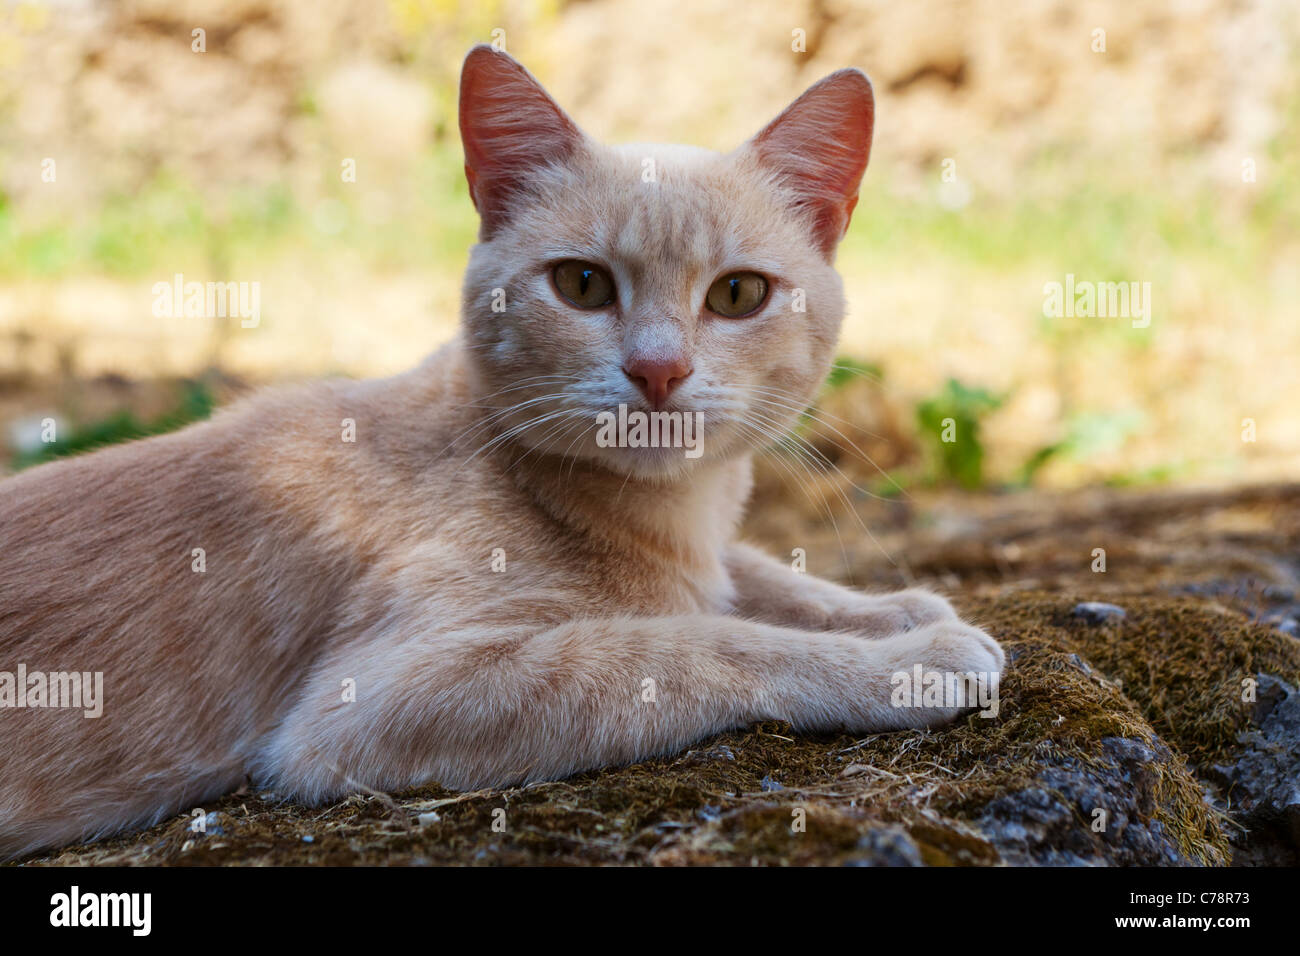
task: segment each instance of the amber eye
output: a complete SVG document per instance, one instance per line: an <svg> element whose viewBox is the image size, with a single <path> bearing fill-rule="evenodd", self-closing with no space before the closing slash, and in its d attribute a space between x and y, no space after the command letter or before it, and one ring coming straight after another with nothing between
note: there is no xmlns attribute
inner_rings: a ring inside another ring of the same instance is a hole
<svg viewBox="0 0 1300 956"><path fill-rule="evenodd" d="M709 289L706 298L707 307L716 314L726 317L740 317L748 315L758 309L766 299L768 288L767 280L755 273L742 272L730 274L717 279Z"/></svg>
<svg viewBox="0 0 1300 956"><path fill-rule="evenodd" d="M571 304L584 309L594 309L610 304L614 298L614 287L612 279L605 270L591 263L575 260L567 260L554 267L553 278L557 289Z"/></svg>

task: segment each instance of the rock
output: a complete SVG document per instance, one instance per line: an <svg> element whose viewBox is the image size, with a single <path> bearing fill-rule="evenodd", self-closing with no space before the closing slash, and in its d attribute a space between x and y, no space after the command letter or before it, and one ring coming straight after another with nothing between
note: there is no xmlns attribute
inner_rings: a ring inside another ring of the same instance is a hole
<svg viewBox="0 0 1300 956"><path fill-rule="evenodd" d="M1089 625L1100 625L1125 619L1127 615L1124 609L1116 605L1102 602L1081 602L1075 606L1071 612L1072 616L1084 619Z"/></svg>
<svg viewBox="0 0 1300 956"><path fill-rule="evenodd" d="M226 835L226 830L222 825L223 815L215 811L207 813L203 818L203 829L199 830L195 830L191 829L190 832L196 836L204 836L209 837Z"/></svg>
<svg viewBox="0 0 1300 956"><path fill-rule="evenodd" d="M919 847L906 831L897 827L884 827L870 830L862 836L857 845L858 853L845 860L843 865L857 867L918 867L924 865Z"/></svg>
<svg viewBox="0 0 1300 956"><path fill-rule="evenodd" d="M1300 620L1294 617L1285 617L1275 623L1277 630L1292 637L1300 637Z"/></svg>
<svg viewBox="0 0 1300 956"><path fill-rule="evenodd" d="M1253 727L1237 736L1244 748L1235 761L1218 763L1206 773L1222 787L1232 814L1247 830L1237 838L1236 845L1243 862L1294 865L1300 858L1300 690L1269 674L1259 674L1255 708L1252 714Z"/></svg>
<svg viewBox="0 0 1300 956"><path fill-rule="evenodd" d="M731 748L725 745L718 745L713 747L701 750L689 750L682 759L687 762L701 764L720 761L735 762L736 756Z"/></svg>
<svg viewBox="0 0 1300 956"><path fill-rule="evenodd" d="M445 800L437 827L395 828L391 808L368 795L355 795L326 809L303 807L261 792L233 796L221 805L221 862L316 865L326 841L330 859L364 865L427 863L557 864L946 866L969 865L1155 866L1295 861L1300 717L1294 685L1300 682L1300 643L1203 598L1126 595L1124 626L1092 627L1071 614L1080 596L1021 590L967 598L963 611L999 636L1015 662L1004 674L1000 715L991 721L972 715L933 730L852 736L800 734L774 720L696 743L694 751L591 772L557 784L458 795L432 784L393 797L413 820L435 800ZM172 829L191 822L177 817L122 843L110 862L189 863L198 851L213 853L212 842L197 836L183 853ZM493 832L491 813L505 802L511 804L509 832ZM1245 678L1256 678L1256 702L1247 708L1235 694ZM63 863L103 850L95 846L48 858ZM1218 806L1206 799L1206 777L1219 780ZM349 828L349 841L330 839L342 822Z"/></svg>
<svg viewBox="0 0 1300 956"><path fill-rule="evenodd" d="M986 806L976 825L1006 862L1016 865L1086 866L1109 865L1194 865L1162 822L1153 817L1161 775L1174 761L1173 755L1163 743L1113 737L1101 740L1101 758L1082 761L1058 751L1046 757L1035 786L1000 796Z"/></svg>

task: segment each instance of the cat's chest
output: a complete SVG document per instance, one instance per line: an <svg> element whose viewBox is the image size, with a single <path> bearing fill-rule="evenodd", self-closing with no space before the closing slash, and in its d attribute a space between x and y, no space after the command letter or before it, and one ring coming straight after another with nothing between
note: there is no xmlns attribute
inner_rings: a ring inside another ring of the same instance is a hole
<svg viewBox="0 0 1300 956"><path fill-rule="evenodd" d="M722 542L701 542L689 549L667 549L651 545L612 547L605 542L551 538L539 546L537 540L521 539L515 553L522 558L513 576L506 571L493 589L507 603L535 594L556 595L562 607L559 613L574 616L658 616L725 613L732 607L733 591L722 557Z"/></svg>
<svg viewBox="0 0 1300 956"><path fill-rule="evenodd" d="M722 614L731 609L734 595L729 577L718 553L702 552L674 559L650 552L627 555L623 561L612 561L594 566L586 585L605 606L608 613L659 616L683 614Z"/></svg>
<svg viewBox="0 0 1300 956"><path fill-rule="evenodd" d="M559 483L542 495L501 480L441 482L441 499L429 511L432 536L401 535L401 554L391 556L407 591L437 606L437 617L466 624L475 621L506 625L546 625L577 617L652 616L728 613L735 597L724 559L747 490L744 477L697 486L695 494L642 493L615 484L608 494L584 494L581 486Z"/></svg>
<svg viewBox="0 0 1300 956"><path fill-rule="evenodd" d="M723 557L732 533L733 521L715 509L710 513L664 514L659 521L608 520L595 532L574 531L548 539L554 549L553 584L580 590L585 601L598 605L604 614L656 616L727 613L735 597Z"/></svg>
<svg viewBox="0 0 1300 956"><path fill-rule="evenodd" d="M557 535L517 514L515 522L470 529L461 526L454 534L426 541L403 550L391 563L399 572L404 600L415 597L416 604L443 621L511 626L525 624L544 627L577 617L661 616L726 613L732 608L733 590L722 557L723 542L701 542L689 551L631 544L620 548L607 542Z"/></svg>

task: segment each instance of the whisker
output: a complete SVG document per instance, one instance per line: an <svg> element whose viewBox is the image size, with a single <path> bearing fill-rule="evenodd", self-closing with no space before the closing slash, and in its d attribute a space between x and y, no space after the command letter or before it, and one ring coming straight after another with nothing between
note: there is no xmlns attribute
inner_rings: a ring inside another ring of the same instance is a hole
<svg viewBox="0 0 1300 956"><path fill-rule="evenodd" d="M501 408L497 411L472 423L451 440L443 450L443 454L457 443L469 438L490 427L501 419L515 412L520 411L546 401L561 400L566 397L566 393L557 392L528 399L518 403Z"/></svg>
<svg viewBox="0 0 1300 956"><path fill-rule="evenodd" d="M856 483L833 461L823 452L804 437L791 430L788 435L790 441L800 443L819 459L841 476L846 482L862 495L878 500L889 500L887 496L881 495L862 487ZM753 400L764 405L772 405L773 403L758 399ZM868 456L865 460L880 470ZM833 444L845 451L849 451L832 440Z"/></svg>
<svg viewBox="0 0 1300 956"><path fill-rule="evenodd" d="M852 423L812 406L802 406L795 404L797 398L780 390L756 386L736 385L737 389L755 391L787 399L785 403L759 398L752 400L783 408L797 415L806 415L813 420L836 433L849 444L847 448L830 438L831 443L846 453L854 454L873 468L905 498L910 498L907 491L844 433L821 416L829 416L851 427L859 427ZM874 498L885 500L884 496L858 489ZM878 439L880 436L867 432ZM818 454L826 458L819 450Z"/></svg>
<svg viewBox="0 0 1300 956"><path fill-rule="evenodd" d="M806 469L810 464L816 467L821 475L831 480L832 486L863 531L892 566L898 566L892 555L886 551L872 532L840 484L831 473L831 469L844 480L848 480L839 469L822 455L820 460L812 456L808 451L819 453L813 446L800 436L786 433L786 437L797 443L787 447L795 453ZM771 428L779 427L779 423L773 421L759 412L751 410L751 414L763 421ZM836 524L837 538L838 529Z"/></svg>
<svg viewBox="0 0 1300 956"><path fill-rule="evenodd" d="M785 460L779 454L783 447L782 436L767 427L758 425L747 419L743 419L739 421L742 427L747 427L771 441L775 438L775 443L769 446L772 456L771 460L782 466L785 471L797 480L811 503L816 507L817 503L812 496L809 483L794 470L793 463ZM818 493L822 500L822 505L837 539L848 576L852 583L852 572L845 545L833 511L824 493L818 488ZM806 463L795 459L798 463L803 465L805 472L809 472Z"/></svg>
<svg viewBox="0 0 1300 956"><path fill-rule="evenodd" d="M563 416L572 414L574 410L570 409L562 409L558 411L547 412L511 427L497 435L480 447L463 463L461 467L468 464L481 454L508 441L528 428L536 426Z"/></svg>

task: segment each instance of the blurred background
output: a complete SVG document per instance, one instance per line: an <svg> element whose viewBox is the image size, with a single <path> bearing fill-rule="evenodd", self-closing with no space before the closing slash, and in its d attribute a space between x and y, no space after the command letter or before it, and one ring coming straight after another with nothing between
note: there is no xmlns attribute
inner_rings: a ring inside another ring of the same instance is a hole
<svg viewBox="0 0 1300 956"><path fill-rule="evenodd" d="M853 225L838 259L851 303L839 362L805 437L853 492L889 496L930 489L1072 488L1084 484L1243 484L1300 475L1300 7L1291 0L906 0L751 0L736 2L613 0L0 0L0 470L12 471L61 453L183 425L255 384L332 374L370 377L404 370L455 332L460 277L477 222L465 188L455 114L457 68L470 44L496 41L528 66L587 131L609 141L677 140L727 150L754 132L811 82L840 66L860 66L872 76L878 97L875 149ZM260 320L156 316L154 285L183 280L260 283ZM1074 281L1150 283L1150 325L1119 317L1056 317L1044 309L1046 284ZM53 418L59 441L42 442L42 423Z"/></svg>

